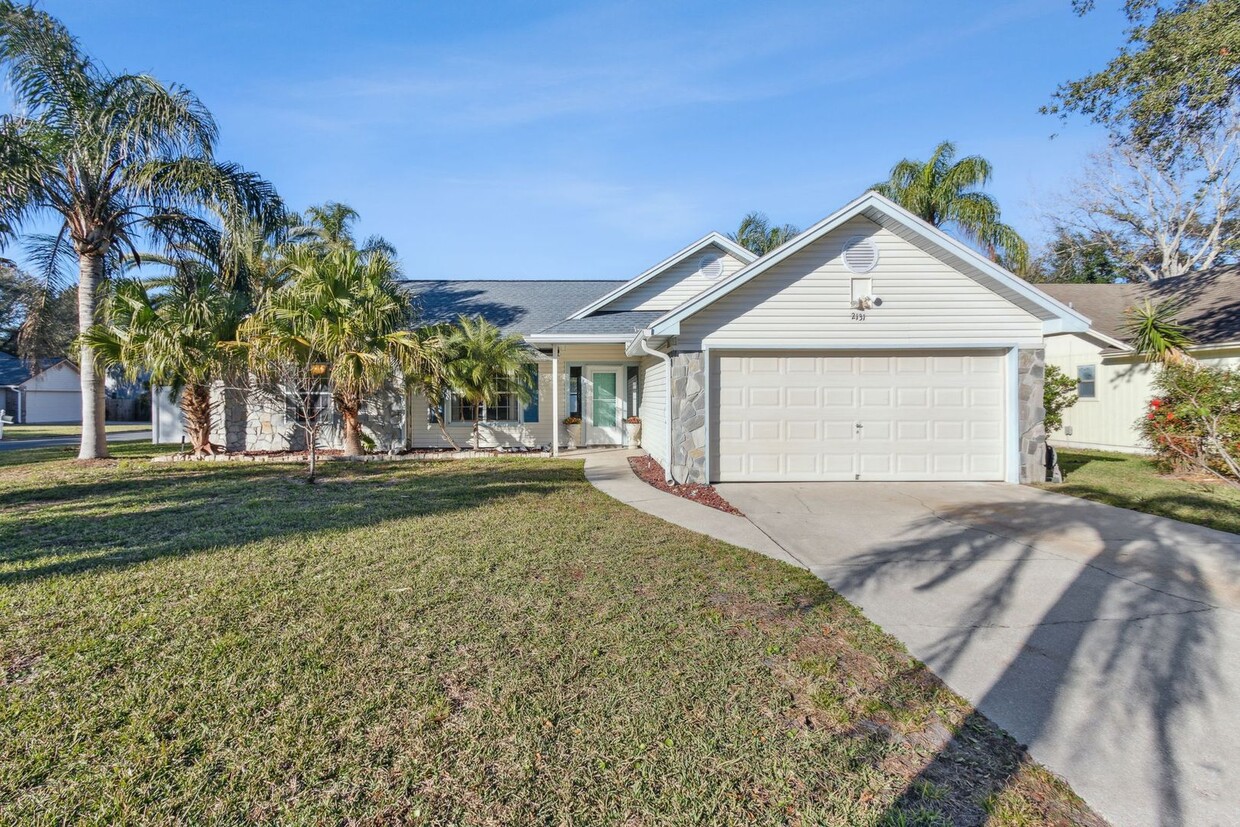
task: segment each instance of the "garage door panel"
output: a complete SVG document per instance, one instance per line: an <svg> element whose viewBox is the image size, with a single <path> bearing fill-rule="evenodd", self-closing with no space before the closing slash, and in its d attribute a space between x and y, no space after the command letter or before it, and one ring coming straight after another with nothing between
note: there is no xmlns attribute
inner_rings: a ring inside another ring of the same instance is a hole
<svg viewBox="0 0 1240 827"><path fill-rule="evenodd" d="M817 408L820 403L820 388L787 387L786 392L786 403L788 407L810 407Z"/></svg>
<svg viewBox="0 0 1240 827"><path fill-rule="evenodd" d="M715 477L721 481L836 480L927 480L1004 479L1006 432L1005 358L1001 352L957 353L918 354L812 353L719 356L717 362Z"/></svg>

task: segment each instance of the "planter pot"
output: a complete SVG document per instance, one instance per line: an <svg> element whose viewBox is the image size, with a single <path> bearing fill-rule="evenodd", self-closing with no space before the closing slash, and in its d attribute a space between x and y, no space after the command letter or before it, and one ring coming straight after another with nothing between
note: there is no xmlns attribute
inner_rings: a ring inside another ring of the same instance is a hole
<svg viewBox="0 0 1240 827"><path fill-rule="evenodd" d="M564 425L567 436L567 449L575 449L580 447L582 432L582 426L579 422L579 424Z"/></svg>
<svg viewBox="0 0 1240 827"><path fill-rule="evenodd" d="M629 423L624 423L625 446L630 449L640 447L641 429L641 423Z"/></svg>

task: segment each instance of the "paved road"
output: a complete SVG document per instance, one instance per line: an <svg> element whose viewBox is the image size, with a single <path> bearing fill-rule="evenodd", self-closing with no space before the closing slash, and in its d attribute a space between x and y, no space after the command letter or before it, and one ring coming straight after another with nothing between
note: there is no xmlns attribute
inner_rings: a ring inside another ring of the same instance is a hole
<svg viewBox="0 0 1240 827"><path fill-rule="evenodd" d="M1066 778L1093 807L1116 825L1232 825L1240 823L1240 537L1025 487L995 484L827 484L723 484L718 490L786 550L856 604L955 689L1030 748L1035 758Z"/></svg>
<svg viewBox="0 0 1240 827"><path fill-rule="evenodd" d="M26 439L20 440L0 439L0 451L61 446L77 446L80 442L80 437L54 437L45 439ZM152 435L150 430L108 434L108 443L139 441L150 441Z"/></svg>

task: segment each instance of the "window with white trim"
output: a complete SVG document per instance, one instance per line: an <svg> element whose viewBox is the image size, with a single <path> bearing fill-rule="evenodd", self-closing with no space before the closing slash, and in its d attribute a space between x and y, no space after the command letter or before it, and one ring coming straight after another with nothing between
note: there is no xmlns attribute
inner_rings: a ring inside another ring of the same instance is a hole
<svg viewBox="0 0 1240 827"><path fill-rule="evenodd" d="M1078 380L1077 393L1080 398L1096 398L1096 366L1092 364L1088 365L1080 365L1077 369L1077 376Z"/></svg>
<svg viewBox="0 0 1240 827"><path fill-rule="evenodd" d="M521 405L511 382L504 382L502 390L498 393L494 404L485 406L476 406L465 401L456 393L451 394L450 416L452 422L465 423L472 423L478 420L497 423L516 422L520 421Z"/></svg>

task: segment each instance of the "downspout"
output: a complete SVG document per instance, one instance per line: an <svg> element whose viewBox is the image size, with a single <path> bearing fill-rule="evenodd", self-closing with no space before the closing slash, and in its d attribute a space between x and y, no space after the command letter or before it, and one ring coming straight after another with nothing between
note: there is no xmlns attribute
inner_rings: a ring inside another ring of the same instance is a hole
<svg viewBox="0 0 1240 827"><path fill-rule="evenodd" d="M645 329L638 339L638 345L645 354L661 359L664 363L666 368L665 391L665 443L667 452L665 470L665 481L669 484L675 485L679 483L674 479L671 468L672 464L672 371L671 358L668 354L650 348L647 343L650 331Z"/></svg>

